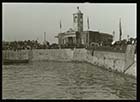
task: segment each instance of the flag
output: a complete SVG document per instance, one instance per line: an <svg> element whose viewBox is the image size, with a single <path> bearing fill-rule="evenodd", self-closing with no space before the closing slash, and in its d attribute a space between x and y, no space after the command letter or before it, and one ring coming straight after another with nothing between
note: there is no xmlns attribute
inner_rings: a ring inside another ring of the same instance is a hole
<svg viewBox="0 0 140 102"><path fill-rule="evenodd" d="M87 24L89 30L89 16L87 19Z"/></svg>
<svg viewBox="0 0 140 102"><path fill-rule="evenodd" d="M121 41L122 31L121 22L121 18L120 20L119 26L120 30L120 39Z"/></svg>

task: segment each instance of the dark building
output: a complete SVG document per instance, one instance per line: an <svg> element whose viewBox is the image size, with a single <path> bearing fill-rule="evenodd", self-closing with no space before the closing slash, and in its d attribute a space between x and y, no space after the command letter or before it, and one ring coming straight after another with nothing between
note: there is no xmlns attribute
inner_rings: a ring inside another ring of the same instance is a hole
<svg viewBox="0 0 140 102"><path fill-rule="evenodd" d="M101 33L97 31L83 31L83 14L79 9L79 7L77 7L77 12L73 14L73 25L74 31L71 27L68 31L61 33L59 33L57 37L58 38L58 42L59 46L79 46L83 45L83 46L87 47L93 44L94 43L98 43L100 45L104 45L111 44L111 43L113 40L113 36L109 34L103 33Z"/></svg>
<svg viewBox="0 0 140 102"><path fill-rule="evenodd" d="M106 45L111 44L111 43L113 40L113 36L105 33L101 33L97 31L85 31L81 32L81 43L86 46L87 46L87 47L92 45L94 43L98 43L100 45Z"/></svg>

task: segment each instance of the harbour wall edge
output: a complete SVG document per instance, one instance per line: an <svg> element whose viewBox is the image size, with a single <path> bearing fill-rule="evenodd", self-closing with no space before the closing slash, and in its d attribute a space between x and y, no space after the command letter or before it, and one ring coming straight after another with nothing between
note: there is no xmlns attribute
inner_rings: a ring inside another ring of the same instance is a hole
<svg viewBox="0 0 140 102"><path fill-rule="evenodd" d="M107 69L119 72L126 74L131 75L135 77L137 76L136 73L136 60L134 60L134 47L132 46L128 46L126 52L124 53L113 52L101 51L97 51L95 50L93 54L90 53L93 53L88 50L84 49L35 49L31 51L29 50L24 50L22 51L23 53L22 57L27 58L28 56L31 60L32 61L42 60L59 61L73 61L84 62L88 62L88 63L102 67L105 67ZM17 55L19 54L17 53L12 52L14 51L10 51L8 52L13 53L13 57L12 55L11 59L14 58L18 59ZM4 50L3 52L3 56L7 55L6 54ZM127 68L129 69L124 72L125 68L126 70ZM127 67L130 66L130 68ZM29 52L31 53L26 53ZM4 57L3 58L4 60Z"/></svg>

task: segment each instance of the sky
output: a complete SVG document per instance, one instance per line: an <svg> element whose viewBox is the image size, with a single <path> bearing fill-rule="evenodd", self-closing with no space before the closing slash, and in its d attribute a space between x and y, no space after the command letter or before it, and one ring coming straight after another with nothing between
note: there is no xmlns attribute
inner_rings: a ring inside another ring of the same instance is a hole
<svg viewBox="0 0 140 102"><path fill-rule="evenodd" d="M83 24L84 30L87 30L87 17L89 17L90 26L90 30L102 32L112 34L113 31L115 31L115 40L119 40L119 20L121 17L122 35L122 39L126 39L128 34L131 38L132 37L136 38L136 23L137 17L136 19L137 5L134 3L121 3L123 4L117 3L3 3L2 6L2 39L6 41L31 40L38 40L39 42L43 42L44 40L44 32L46 32L46 40L50 42L51 43L58 43L58 39L54 37L57 36L60 31L60 19L62 25L61 32L66 32L69 28L73 28L73 15L77 10L77 6L79 6L79 8L83 14Z"/></svg>

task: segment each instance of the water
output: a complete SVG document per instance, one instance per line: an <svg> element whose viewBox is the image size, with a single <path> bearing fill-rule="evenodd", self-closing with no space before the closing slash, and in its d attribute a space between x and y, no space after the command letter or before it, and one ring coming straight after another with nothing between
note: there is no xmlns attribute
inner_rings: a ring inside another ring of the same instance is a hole
<svg viewBox="0 0 140 102"><path fill-rule="evenodd" d="M136 99L136 79L135 79L110 72L92 65L84 63L62 62L56 62L36 61L38 62L33 62L28 64L10 65L3 65L3 82L2 88L3 94L2 92L3 99Z"/></svg>

